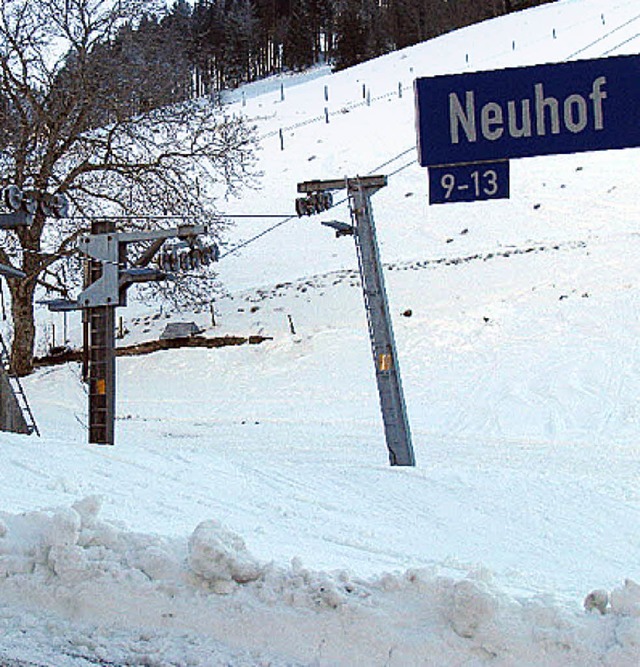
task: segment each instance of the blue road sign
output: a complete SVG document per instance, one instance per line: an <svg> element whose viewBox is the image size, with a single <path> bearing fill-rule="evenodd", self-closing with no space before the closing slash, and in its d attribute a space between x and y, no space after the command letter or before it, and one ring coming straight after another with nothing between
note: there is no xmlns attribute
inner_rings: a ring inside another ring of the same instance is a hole
<svg viewBox="0 0 640 667"><path fill-rule="evenodd" d="M632 55L528 67L422 78L415 80L419 160L422 166L463 163L586 151L616 149L640 146L640 56Z"/></svg>
<svg viewBox="0 0 640 667"><path fill-rule="evenodd" d="M492 163L477 163L429 167L429 204L481 201L509 198L509 161L504 161Z"/></svg>

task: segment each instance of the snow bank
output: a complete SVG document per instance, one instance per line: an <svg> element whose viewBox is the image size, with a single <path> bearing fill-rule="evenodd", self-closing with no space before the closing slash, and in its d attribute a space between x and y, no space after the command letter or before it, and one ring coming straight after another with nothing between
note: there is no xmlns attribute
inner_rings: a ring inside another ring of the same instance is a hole
<svg viewBox="0 0 640 667"><path fill-rule="evenodd" d="M517 665L636 665L640 654L640 586L630 580L611 592L595 591L584 602L589 611L562 608L550 598L517 599L498 590L486 571L473 572L461 580L433 576L429 571L415 570L363 580L347 572L317 572L306 569L297 558L286 568L256 561L241 538L213 519L199 524L187 541L131 532L120 524L99 519L101 500L93 495L66 507L20 514L0 513L0 649L10 648L15 658L17 637L29 637L31 658L43 623L50 642L52 626L59 650L69 659L134 664L173 665L168 656L181 655L180 664L202 665L233 664L402 665L482 664ZM2 614L7 605L23 610L21 616ZM589 599L605 601L600 614Z"/></svg>

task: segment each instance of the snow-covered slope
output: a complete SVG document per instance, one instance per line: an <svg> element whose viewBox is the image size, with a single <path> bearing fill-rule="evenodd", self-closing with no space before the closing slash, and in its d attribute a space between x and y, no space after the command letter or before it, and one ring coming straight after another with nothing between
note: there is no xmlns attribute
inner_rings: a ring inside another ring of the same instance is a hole
<svg viewBox="0 0 640 667"><path fill-rule="evenodd" d="M262 188L226 205L237 222L218 269L229 294L215 302L216 327L207 312L189 314L213 335L262 333L273 338L261 345L213 350L181 350L118 360L117 445L107 449L86 445L85 392L76 365L41 370L24 383L44 437L0 436L0 664L81 665L482 665L636 665L640 659L639 480L638 227L637 150L513 161L510 201L428 207L426 172L416 164L412 83L415 76L637 52L640 18L637 1L566 0L463 30L336 74L323 70L248 87L228 100L226 110L253 118L262 137ZM390 182L373 200L417 461L416 469L391 469L387 461L353 245L320 225L320 219L349 219L344 203L325 216L290 221L298 181L386 173ZM121 313L129 330L123 344L160 333L168 314L133 305ZM593 588L612 592L607 614L585 613L581 602ZM72 317L70 338L78 340L78 321ZM237 252L232 249L275 227Z"/></svg>

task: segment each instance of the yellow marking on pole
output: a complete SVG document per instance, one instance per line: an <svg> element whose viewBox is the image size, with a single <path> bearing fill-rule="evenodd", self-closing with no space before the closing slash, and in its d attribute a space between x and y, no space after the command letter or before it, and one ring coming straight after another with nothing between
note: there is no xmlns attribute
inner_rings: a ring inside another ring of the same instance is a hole
<svg viewBox="0 0 640 667"><path fill-rule="evenodd" d="M391 354L387 353L380 353L378 359L378 365L380 371L390 371L392 367L392 358Z"/></svg>

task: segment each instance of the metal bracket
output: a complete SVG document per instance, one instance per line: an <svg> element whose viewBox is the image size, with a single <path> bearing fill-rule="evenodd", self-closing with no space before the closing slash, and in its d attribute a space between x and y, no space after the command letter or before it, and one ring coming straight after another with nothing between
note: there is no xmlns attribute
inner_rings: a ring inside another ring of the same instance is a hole
<svg viewBox="0 0 640 667"><path fill-rule="evenodd" d="M119 235L115 233L95 234L81 237L78 242L78 250L89 257L102 262L102 274L100 278L89 285L78 297L78 303L84 308L103 306L113 306L119 304L119 268L118 264L119 252Z"/></svg>
<svg viewBox="0 0 640 667"><path fill-rule="evenodd" d="M82 308L77 301L69 300L61 298L57 299L44 300L37 302L47 306L47 307L50 312L68 312L78 310Z"/></svg>
<svg viewBox="0 0 640 667"><path fill-rule="evenodd" d="M87 256L102 263L102 275L78 295L78 305L83 308L124 305L121 289L134 282L163 279L160 273L150 269L137 272L133 269L121 269L119 265L121 247L125 244L174 238L190 238L207 233L207 227L203 225L183 225L176 228L162 230L92 234L82 236L78 241L78 250Z"/></svg>
<svg viewBox="0 0 640 667"><path fill-rule="evenodd" d="M125 287L134 283L165 280L168 277L166 273L157 269L146 267L134 267L120 271L120 287Z"/></svg>
<svg viewBox="0 0 640 667"><path fill-rule="evenodd" d="M153 241L161 239L178 238L187 238L207 234L208 230L206 226L202 225L182 225L174 228L163 230L128 232L117 233L117 236L121 243L127 243L147 241Z"/></svg>
<svg viewBox="0 0 640 667"><path fill-rule="evenodd" d="M344 236L349 235L354 235L355 229L353 225L343 222L335 220L330 220L328 221L321 221L322 225L332 228L336 231L336 237Z"/></svg>

